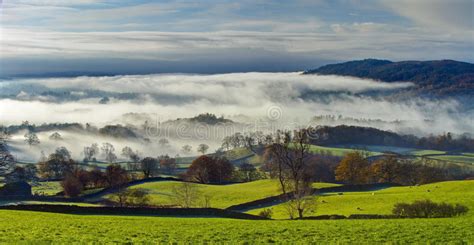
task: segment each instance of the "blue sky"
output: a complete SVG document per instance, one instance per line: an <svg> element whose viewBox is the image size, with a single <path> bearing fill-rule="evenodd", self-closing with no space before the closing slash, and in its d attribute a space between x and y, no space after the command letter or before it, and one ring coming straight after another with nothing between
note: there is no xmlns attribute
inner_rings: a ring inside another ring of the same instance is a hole
<svg viewBox="0 0 474 245"><path fill-rule="evenodd" d="M473 26L473 0L467 0L305 0L283 1L258 0L238 1L169 1L87 0L5 0L1 3L0 30L1 72L4 76L69 72L110 73L196 72L207 73L242 71L292 71L313 68L326 63L371 57L398 60L456 59L470 62L474 61L473 52L474 35Z"/></svg>

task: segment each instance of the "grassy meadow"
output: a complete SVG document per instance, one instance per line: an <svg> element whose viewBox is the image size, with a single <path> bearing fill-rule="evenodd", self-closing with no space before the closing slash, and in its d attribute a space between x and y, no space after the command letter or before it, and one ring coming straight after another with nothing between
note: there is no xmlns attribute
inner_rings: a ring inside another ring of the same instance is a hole
<svg viewBox="0 0 474 245"><path fill-rule="evenodd" d="M418 186L393 187L371 192L345 192L340 195L337 193L326 193L315 198L317 203L315 212L309 215L336 214L342 215L359 214L390 214L395 203L402 202L412 202L416 200L420 200L429 199L436 202L457 203L465 205L469 208L468 216L474 219L474 180L469 181L453 181L441 182ZM283 204L279 204L268 208L272 209L273 215L272 217L278 219L287 219L288 215ZM247 212L253 214L257 214L263 209L255 209Z"/></svg>
<svg viewBox="0 0 474 245"><path fill-rule="evenodd" d="M211 185L192 183L192 185L195 185L202 194L202 196L207 195L211 196L211 207L220 208L226 208L230 206L256 200L281 194L281 193L278 183L274 180L266 179L251 182L225 185ZM144 188L150 195L150 203L154 205L172 205L174 204L171 197L173 186L181 184L180 182L170 181L158 181L133 186L129 188ZM324 183L315 183L314 186L319 188L326 187L335 186L338 184ZM110 194L106 197L110 198Z"/></svg>
<svg viewBox="0 0 474 245"><path fill-rule="evenodd" d="M468 243L474 242L473 220L465 218L433 219L366 220L313 220L291 221L266 221L236 220L216 218L141 217L133 216L72 215L22 211L12 211L0 210L0 243L21 243L119 243L188 243L192 242L203 243L285 243L289 244L326 243L384 243L396 241L400 243Z"/></svg>

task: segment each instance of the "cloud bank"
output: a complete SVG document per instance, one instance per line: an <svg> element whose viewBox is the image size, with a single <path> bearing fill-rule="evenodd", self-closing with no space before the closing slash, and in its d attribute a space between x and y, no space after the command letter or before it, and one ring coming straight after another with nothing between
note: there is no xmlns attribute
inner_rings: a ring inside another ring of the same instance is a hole
<svg viewBox="0 0 474 245"><path fill-rule="evenodd" d="M25 120L36 123L53 122L71 122L92 123L98 125L122 123L122 115L130 112L148 114L160 121L189 117L208 112L247 123L266 118L269 108L276 106L281 110L280 122L298 126L307 125L315 115L340 115L347 117L393 121L400 120L408 122L403 128L393 125L387 129L419 134L438 133L449 131L457 133L474 132L471 115L455 100L445 100L439 101L414 98L402 101L384 99L384 95L412 86L412 83L384 83L370 80L347 77L311 75L300 75L300 73L235 73L214 75L178 74L137 75L102 77L90 77L6 80L0 83L3 91L0 109L3 124L18 124ZM111 101L103 105L98 101L107 96Z"/></svg>

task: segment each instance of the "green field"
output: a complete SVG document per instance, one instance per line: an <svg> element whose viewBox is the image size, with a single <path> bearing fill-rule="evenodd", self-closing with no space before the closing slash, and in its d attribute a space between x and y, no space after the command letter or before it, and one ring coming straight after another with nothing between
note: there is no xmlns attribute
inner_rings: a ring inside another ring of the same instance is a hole
<svg viewBox="0 0 474 245"><path fill-rule="evenodd" d="M197 186L202 195L209 195L211 198L211 207L222 208L226 208L230 206L247 202L264 198L281 194L279 188L278 181L266 179L251 182L225 185L219 185L191 184ZM156 205L173 205L171 198L170 199L173 186L180 184L180 182L170 181L162 181L158 182L152 182L133 186L132 188L143 188L147 190L151 198L151 204ZM315 183L314 186L319 188L324 187L334 186L337 184L321 183Z"/></svg>
<svg viewBox="0 0 474 245"><path fill-rule="evenodd" d="M326 147L314 145L310 145L310 150L312 153L319 154L323 152L329 152L334 156L344 156L348 153L355 151L356 149L348 147L349 148L339 147ZM374 151L370 151L368 152L370 156L373 156L382 154L382 153ZM364 150L368 150L369 149L366 149Z"/></svg>
<svg viewBox="0 0 474 245"><path fill-rule="evenodd" d="M455 162L464 163L474 164L474 156L471 155L473 154L466 154L464 155L446 155L434 156L430 156L429 158L447 161L451 162Z"/></svg>
<svg viewBox="0 0 474 245"><path fill-rule="evenodd" d="M410 152L408 152L408 154L418 156L430 155L434 155L436 154L441 155L446 153L445 151L431 150L414 150Z"/></svg>
<svg viewBox="0 0 474 245"><path fill-rule="evenodd" d="M37 184L33 185L32 186L32 193L36 193L48 196L52 196L62 191L62 187L61 186L60 181L50 181L48 182L38 182Z"/></svg>
<svg viewBox="0 0 474 245"><path fill-rule="evenodd" d="M416 200L429 199L436 202L459 203L466 205L470 210L467 215L474 219L474 181L450 181L410 187L394 187L372 192L344 192L341 196L336 193L331 193L323 194L317 198L317 202L316 211L310 215L335 214L345 215L356 214L390 214L395 203L400 202L411 202ZM287 219L288 215L284 208L284 204L280 204L271 207L273 214L273 218ZM257 214L263 209L257 209L247 212L253 214Z"/></svg>
<svg viewBox="0 0 474 245"><path fill-rule="evenodd" d="M48 243L52 242L61 243L171 243L237 243L242 244L271 243L276 242L289 244L326 243L384 243L396 241L402 243L425 243L429 241L433 243L446 243L450 242L465 243L474 243L473 219L463 218L437 219L366 220L335 220L309 221L261 221L237 220L214 218L190 218L115 216L81 215L73 215L20 211L10 211L0 210L0 243Z"/></svg>

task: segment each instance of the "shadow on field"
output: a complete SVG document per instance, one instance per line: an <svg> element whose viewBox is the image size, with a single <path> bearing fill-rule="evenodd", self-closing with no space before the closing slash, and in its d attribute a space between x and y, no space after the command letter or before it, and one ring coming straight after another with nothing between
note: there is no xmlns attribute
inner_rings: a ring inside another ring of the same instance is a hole
<svg viewBox="0 0 474 245"><path fill-rule="evenodd" d="M33 211L57 213L87 215L115 215L138 216L159 216L182 217L215 217L239 219L260 220L266 220L267 218L249 214L214 208L159 208L137 207L84 207L68 205L56 205L39 204L35 205L17 205L1 206L0 210L12 210Z"/></svg>

